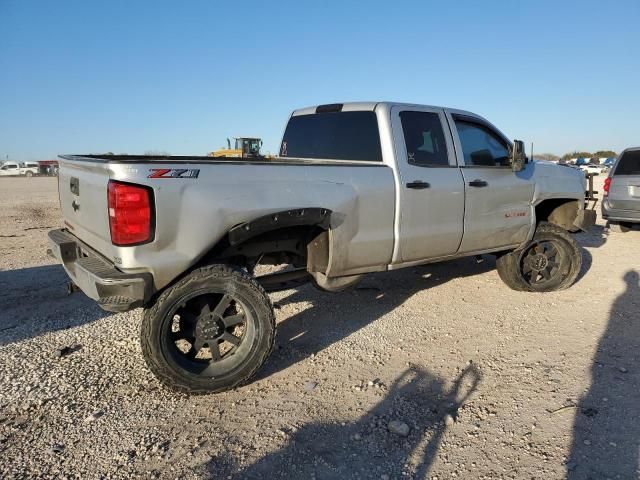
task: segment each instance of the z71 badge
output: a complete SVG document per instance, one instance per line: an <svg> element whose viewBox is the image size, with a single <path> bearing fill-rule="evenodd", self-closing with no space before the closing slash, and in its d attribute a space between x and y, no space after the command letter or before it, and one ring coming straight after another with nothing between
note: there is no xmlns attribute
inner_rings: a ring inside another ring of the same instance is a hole
<svg viewBox="0 0 640 480"><path fill-rule="evenodd" d="M198 178L199 173L199 169L150 169L150 173L147 178L165 178L169 179L180 178Z"/></svg>

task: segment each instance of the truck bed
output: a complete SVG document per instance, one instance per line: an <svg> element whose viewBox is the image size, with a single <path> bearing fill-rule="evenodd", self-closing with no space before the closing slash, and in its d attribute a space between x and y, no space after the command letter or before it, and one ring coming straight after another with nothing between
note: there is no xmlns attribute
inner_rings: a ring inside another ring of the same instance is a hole
<svg viewBox="0 0 640 480"><path fill-rule="evenodd" d="M386 268L391 259L394 239L395 184L393 170L382 162L323 160L305 160L294 158L226 159L198 156L87 155L61 155L59 185L61 207L65 225L71 234L87 244L125 273L152 273L156 289L162 288L204 255L233 227L262 216L293 209L322 208L331 211L331 240L336 246L328 271L334 275L348 275ZM153 188L155 238L145 245L118 247L111 243L107 200L108 181L118 181ZM163 175L172 170L191 173L184 176Z"/></svg>

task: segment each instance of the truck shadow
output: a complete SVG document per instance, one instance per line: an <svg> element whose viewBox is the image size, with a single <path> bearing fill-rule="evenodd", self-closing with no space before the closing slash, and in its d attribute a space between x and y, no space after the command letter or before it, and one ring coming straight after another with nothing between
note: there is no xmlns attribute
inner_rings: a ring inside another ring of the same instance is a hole
<svg viewBox="0 0 640 480"><path fill-rule="evenodd" d="M606 330L599 341L591 369L591 386L577 405L573 429L573 439L570 457L566 465L567 479L616 478L639 478L640 474L640 375L637 370L640 354L640 296L639 273L631 269L625 275L626 290L613 302Z"/></svg>
<svg viewBox="0 0 640 480"><path fill-rule="evenodd" d="M0 346L32 338L47 332L66 329L94 321L109 315L80 292L70 296L66 292L67 275L60 264L35 267L4 271L0 271ZM84 311L79 315L78 309Z"/></svg>
<svg viewBox="0 0 640 480"><path fill-rule="evenodd" d="M320 478L325 479L380 478L385 474L390 478L426 478L447 428L446 416L450 415L455 421L459 410L476 390L481 381L481 374L474 365L469 365L448 386L446 382L424 369L408 368L394 382L379 402L355 422L335 423L316 422L305 425L293 432L289 432L287 444L282 448L261 458L251 465L239 471L232 465L211 460L204 468L209 478L223 478L224 474L243 479L261 479ZM394 420L405 423L410 429L407 437L389 431L388 424Z"/></svg>
<svg viewBox="0 0 640 480"><path fill-rule="evenodd" d="M488 257L480 264L469 258L406 269L401 271L373 274L367 277L356 287L348 291L337 294L321 292L309 285L303 287L283 299L275 302L275 307L280 308L286 304L295 304L301 302L311 302L312 306L281 321L277 326L278 332L274 351L267 363L258 374L256 380L263 379L329 347L402 305L417 292L439 286L453 279L486 273L495 268L495 262L492 257ZM500 288L509 288L500 282Z"/></svg>
<svg viewBox="0 0 640 480"><path fill-rule="evenodd" d="M604 246L608 239L609 231L602 225L596 224L586 232L581 232L575 235L576 240L581 249L583 262L581 270L575 282L579 283L586 275L591 268L593 261L593 257L589 249L599 248Z"/></svg>

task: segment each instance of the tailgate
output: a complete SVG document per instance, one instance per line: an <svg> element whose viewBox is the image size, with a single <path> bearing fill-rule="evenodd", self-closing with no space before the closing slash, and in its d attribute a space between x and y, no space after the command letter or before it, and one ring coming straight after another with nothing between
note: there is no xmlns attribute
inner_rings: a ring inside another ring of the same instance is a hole
<svg viewBox="0 0 640 480"><path fill-rule="evenodd" d="M113 249L111 242L107 202L107 189L110 176L110 171L107 163L94 163L89 161L65 160L60 161L58 181L60 205L66 226L71 233L111 260Z"/></svg>
<svg viewBox="0 0 640 480"><path fill-rule="evenodd" d="M608 198L608 202L612 209L629 210L635 210L640 211L640 175L615 175L612 177Z"/></svg>

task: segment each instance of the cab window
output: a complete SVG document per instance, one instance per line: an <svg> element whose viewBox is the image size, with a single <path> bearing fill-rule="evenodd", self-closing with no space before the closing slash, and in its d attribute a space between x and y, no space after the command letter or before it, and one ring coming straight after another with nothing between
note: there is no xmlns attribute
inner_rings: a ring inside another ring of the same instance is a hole
<svg viewBox="0 0 640 480"><path fill-rule="evenodd" d="M509 166L509 148L505 141L494 132L486 126L462 120L456 119L455 123L464 156L465 166Z"/></svg>
<svg viewBox="0 0 640 480"><path fill-rule="evenodd" d="M369 111L348 111L346 112L326 112L313 114L292 116L287 125L281 146L280 153L281 157L346 160L353 161L382 161L382 157L379 131L375 112Z"/></svg>
<svg viewBox="0 0 640 480"><path fill-rule="evenodd" d="M439 114L431 112L403 111L400 114L407 154L408 163L418 166L429 167L448 167L449 165L445 138Z"/></svg>

